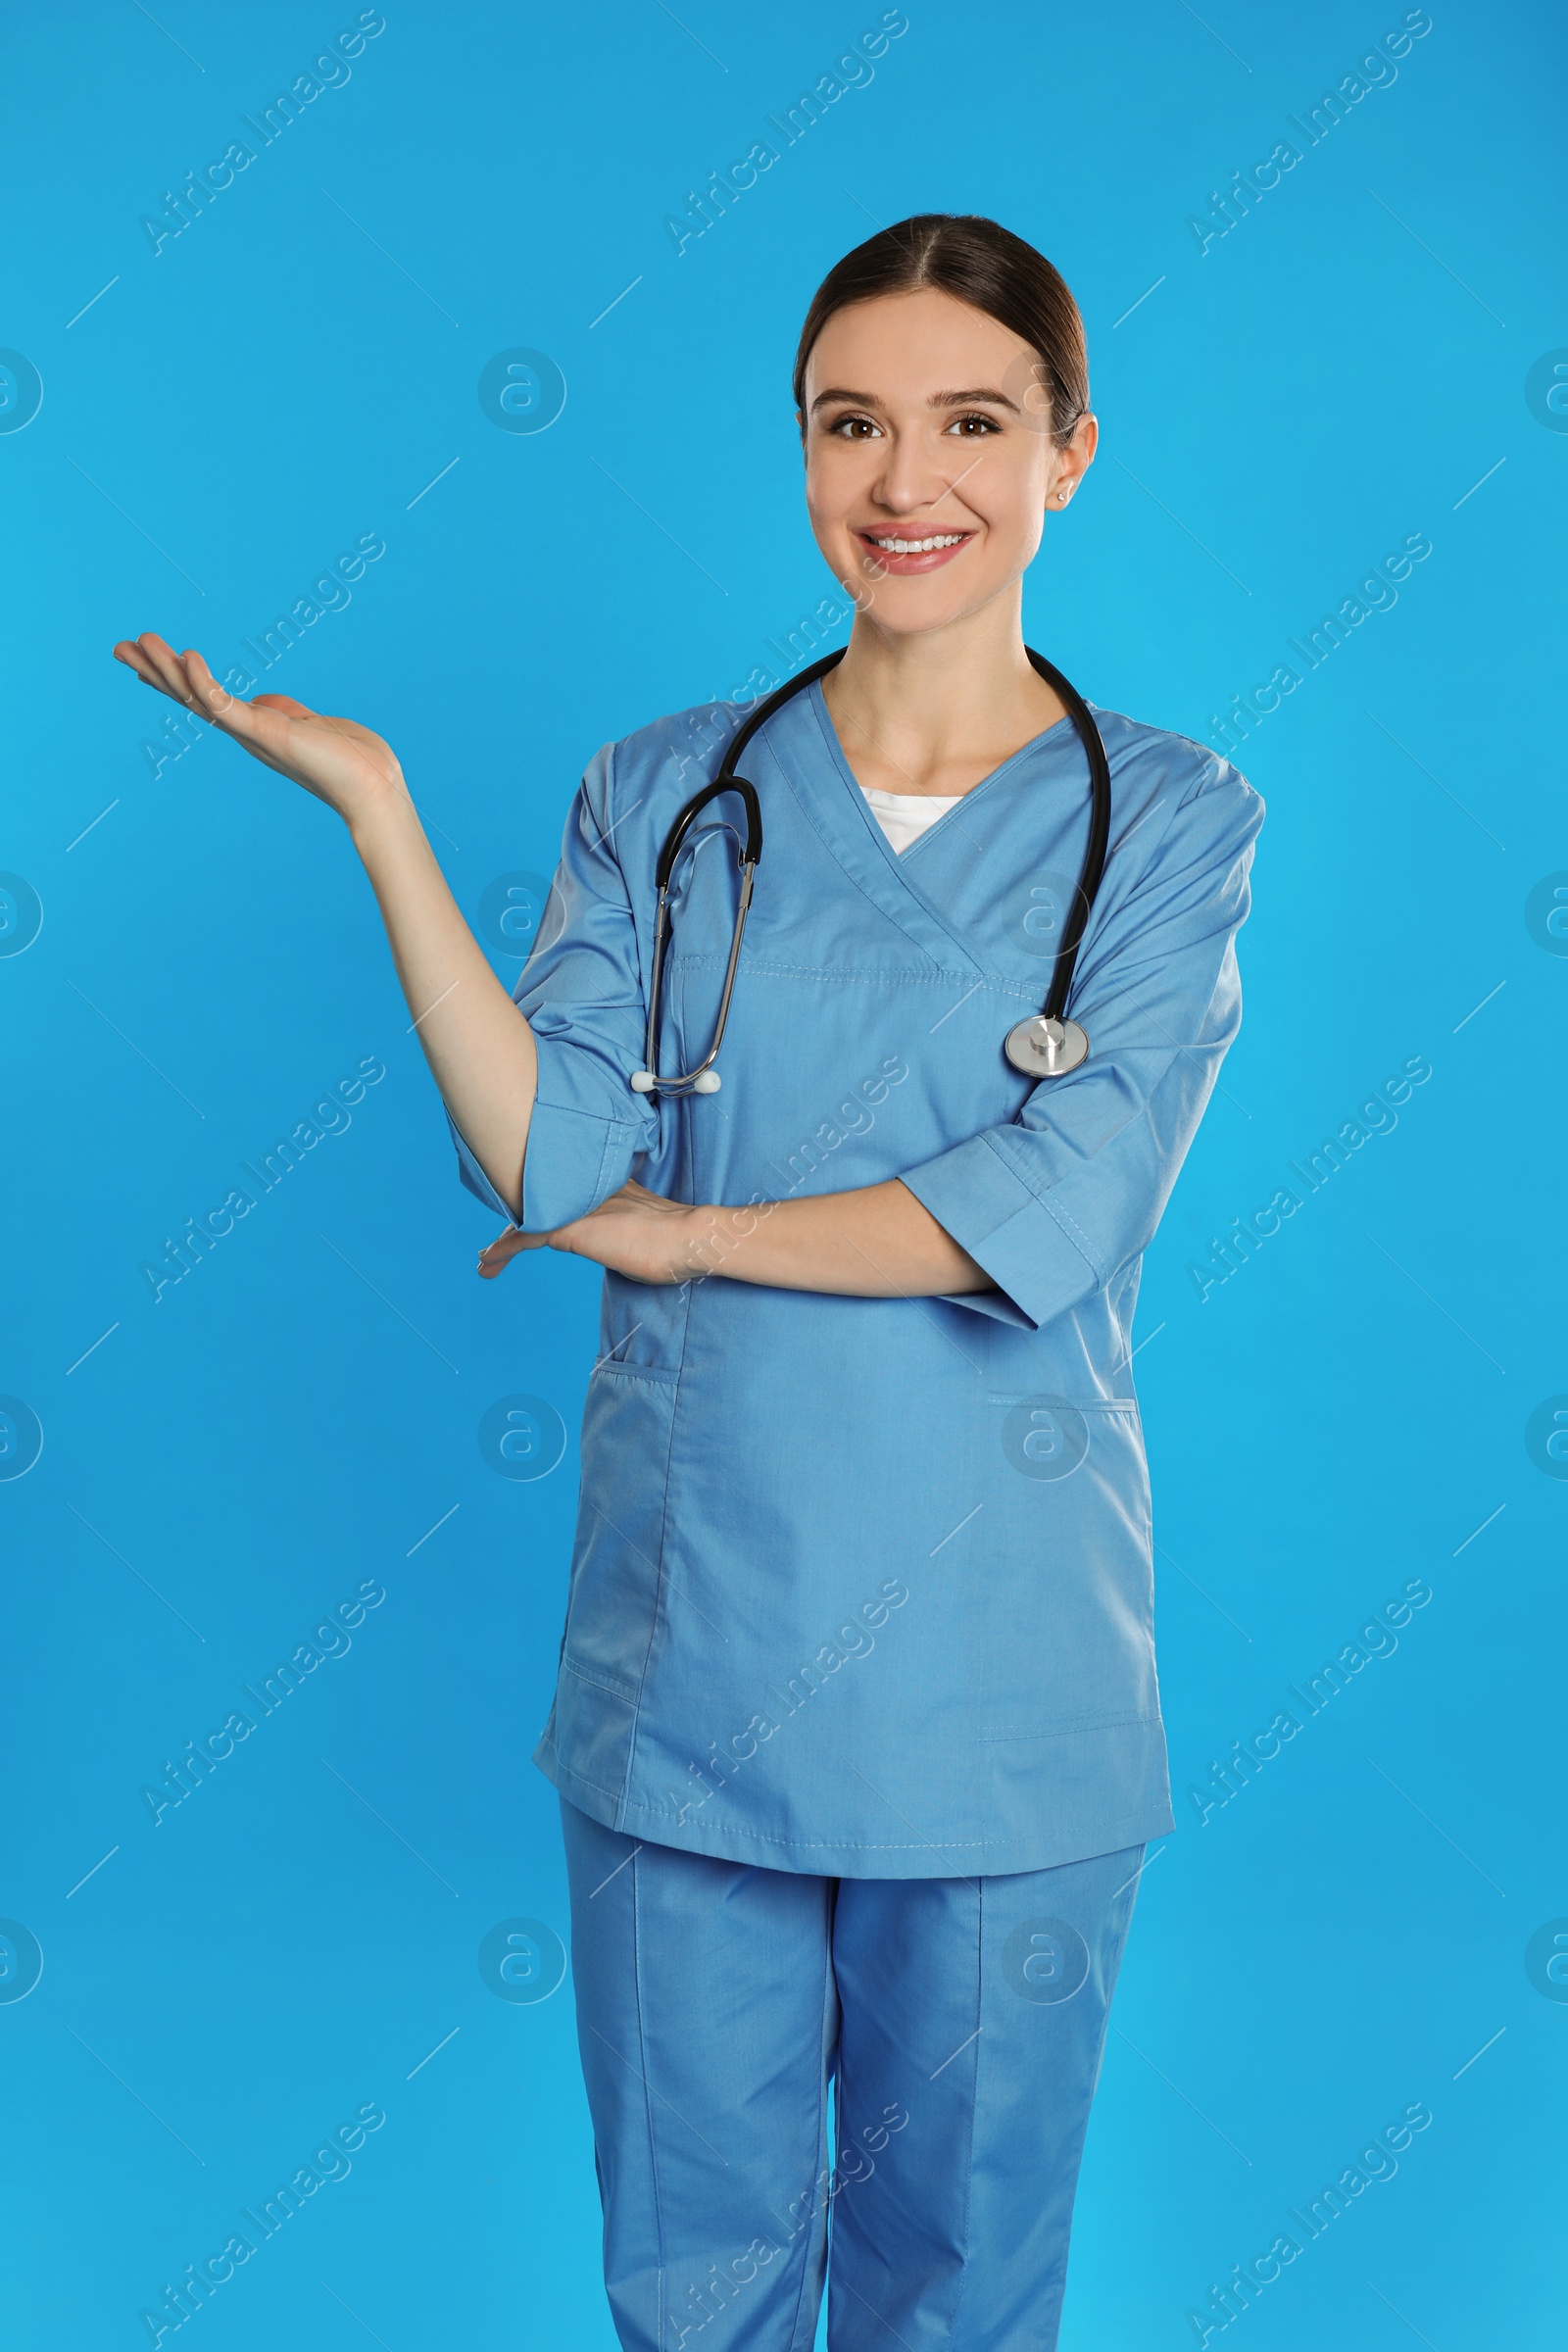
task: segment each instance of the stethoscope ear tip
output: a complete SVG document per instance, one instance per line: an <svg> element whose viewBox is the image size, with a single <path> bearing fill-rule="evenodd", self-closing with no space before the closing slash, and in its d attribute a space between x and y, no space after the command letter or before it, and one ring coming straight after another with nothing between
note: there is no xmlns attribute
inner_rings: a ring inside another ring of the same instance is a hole
<svg viewBox="0 0 1568 2352"><path fill-rule="evenodd" d="M723 1082L717 1070L707 1070L693 1080L693 1092L704 1094L712 1094L718 1092Z"/></svg>
<svg viewBox="0 0 1568 2352"><path fill-rule="evenodd" d="M645 1068L631 1074L629 1081L631 1090L640 1094L648 1094L654 1091L656 1084L655 1076Z"/></svg>

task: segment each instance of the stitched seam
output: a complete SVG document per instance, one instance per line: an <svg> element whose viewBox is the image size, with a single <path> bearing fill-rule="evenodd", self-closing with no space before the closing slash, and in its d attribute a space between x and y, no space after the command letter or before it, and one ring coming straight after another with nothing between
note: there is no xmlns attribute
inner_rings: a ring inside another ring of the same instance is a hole
<svg viewBox="0 0 1568 2352"><path fill-rule="evenodd" d="M810 2173L811 2219L803 2249L801 2278L789 2340L792 2351L797 2342L806 2289L810 2273L815 2230L814 2195L819 2157L823 2151L827 2082L826 2037L823 2030L819 2046L817 2076L818 2097ZM822 1995L819 2016L824 2029L828 2010L828 1982L832 1969L832 1939L824 1920ZM823 1894L826 1901L826 1887L824 1883Z"/></svg>
<svg viewBox="0 0 1568 2352"><path fill-rule="evenodd" d="M601 1158L594 1182L594 1206L600 1205L611 1190L613 1171L612 1167L612 1157L621 1150L621 1137L623 1133L634 1133L629 1129L622 1129L612 1121L607 1121L602 1144Z"/></svg>
<svg viewBox="0 0 1568 2352"><path fill-rule="evenodd" d="M916 986L930 988L950 987L961 980L974 984L975 974L935 965L930 971L877 970L832 966L807 966L775 959L744 957L739 969L746 977L762 976L808 980L827 979L868 986ZM1040 991L1024 979L1010 980L997 975L981 973L978 984L1000 995L1038 1005ZM722 955L694 955L684 960L692 968L723 969L726 959ZM681 969L682 959L671 958L670 970Z"/></svg>
<svg viewBox="0 0 1568 2352"><path fill-rule="evenodd" d="M634 1125L618 1121L610 1113L584 1109L577 1105L558 1102L536 1094L533 1109L543 1109L555 1116L575 1117L603 1128L601 1154L593 1185L593 1207L601 1203L607 1167L612 1155L625 1148L628 1139L634 1141L639 1131ZM527 1194L527 1159L525 1152L523 1180L524 1198L520 1204L526 1216L528 1210Z"/></svg>
<svg viewBox="0 0 1568 2352"><path fill-rule="evenodd" d="M564 1116L574 1116L607 1125L612 1133L635 1135L638 1131L637 1123L618 1118L613 1112L586 1107L579 1103L555 1098L552 1094L541 1092L535 1097L535 1105ZM547 1034L544 1042L569 1048L572 1040L552 1038Z"/></svg>
<svg viewBox="0 0 1568 2352"><path fill-rule="evenodd" d="M1038 1197L1041 1205L1081 1254L1098 1280L1102 1280L1090 1242L1066 1210L1054 1204L1050 1197Z"/></svg>
<svg viewBox="0 0 1568 2352"><path fill-rule="evenodd" d="M902 861L960 814L964 805L991 792L1017 762L1030 754L1038 751L1047 738L1064 726L1069 734L1061 740L1070 740L1081 751L1082 743L1069 713L1020 747L986 777L958 797L957 806L946 811L926 828L905 850L894 852L895 857ZM962 833L963 827L955 825L954 829Z"/></svg>
<svg viewBox="0 0 1568 2352"><path fill-rule="evenodd" d="M639 1858L635 1848L630 1863L632 1875L633 1984L636 2003L639 2066L643 2084L650 2177L652 2183L658 2252L659 2342L662 2343L662 2329L665 2255L660 2180L649 2077L649 2056L646 2043L641 1960Z"/></svg>
<svg viewBox="0 0 1568 2352"><path fill-rule="evenodd" d="M923 914L962 954L978 960L968 940L954 925L935 903L927 899L918 886L897 871L904 862L876 820L844 755L822 694L821 681L816 680L803 698L814 720L825 752L864 818L868 834ZM817 821L815 811L801 801L799 792L795 797L831 855L857 888L874 905L879 905L871 891L856 879ZM1028 751L1038 748L1041 737L1022 747L960 799L967 802L988 791L1007 769L1013 766ZM908 937L915 937L906 922L879 906L879 910ZM929 831L934 831L959 814L958 808L947 812ZM768 746L769 754L782 776L786 773L776 749ZM1042 733L1049 734L1064 723L1072 728L1071 716Z"/></svg>
<svg viewBox="0 0 1568 2352"><path fill-rule="evenodd" d="M1051 1195L1038 1193L1016 1167L999 1142L989 1133L982 1133L976 1140L991 1150L1007 1172L1025 1193L1029 1201L1045 1210L1085 1262L1099 1284L1106 1278L1101 1276L1090 1243L1066 1210L1054 1204Z"/></svg>
<svg viewBox="0 0 1568 2352"><path fill-rule="evenodd" d="M983 2030L985 1982L984 1965L984 1944L986 1881L980 1880L977 1892L976 1999L976 2022L975 2053L969 2102L967 2141L964 2154L963 2192L961 2227L964 2255L958 2292L949 2328L949 2343L956 2335L971 2273L969 2240L976 2120L980 2101L980 2068L984 2061Z"/></svg>
<svg viewBox="0 0 1568 2352"><path fill-rule="evenodd" d="M881 904L873 890L849 870L832 838L818 818L818 812L797 789L775 748L766 741L766 727L756 740L770 759L780 778L802 811L803 816L850 886L922 954L931 953L906 918ZM841 751L813 698L819 691L819 682L807 692L807 702L831 764L863 812L867 828L866 850L874 856L879 842L883 853L891 854L891 847L871 816L858 786L846 773ZM963 955L967 949L905 876L894 874L895 887L902 887L913 906Z"/></svg>
<svg viewBox="0 0 1568 2352"><path fill-rule="evenodd" d="M845 1850L871 1852L928 1852L934 1850L929 1840L873 1842L842 1839L800 1840L736 1826L725 1831L725 1835L786 1848L793 1851ZM660 1806L628 1799L622 1809L628 1814L641 1814L684 1828L679 1816ZM949 1842L934 1849L940 1853L971 1846L981 1850L989 1844L1016 1842L1012 1840L972 1839Z"/></svg>
<svg viewBox="0 0 1568 2352"><path fill-rule="evenodd" d="M949 1852L1004 1850L1023 1841L1017 1837L961 1840L949 1839L936 1846L929 1840L901 1842L841 1839L801 1840L744 1828L737 1825L725 1830L724 1837L763 1843L797 1852L839 1851L862 1853ZM651 1804L626 1800L620 1808L625 1815L640 1814L684 1829L677 1815ZM1131 1819L1140 1819L1156 1808L1148 1804ZM1153 1724L1160 1719L1151 1716L1135 1720ZM677 1850L703 1850L696 1846Z"/></svg>
<svg viewBox="0 0 1568 2352"><path fill-rule="evenodd" d="M556 1757L559 1771L562 1777L606 1798L613 1806L619 1803L619 1792L615 1789L597 1783L563 1759L558 1745L553 1740L547 1743L551 1753Z"/></svg>
<svg viewBox="0 0 1568 2352"><path fill-rule="evenodd" d="M577 1681L602 1691L627 1705L635 1704L635 1693L632 1688L618 1689L613 1684L584 1670L567 1651L564 1651L561 1661L562 1670L570 1673Z"/></svg>
<svg viewBox="0 0 1568 2352"><path fill-rule="evenodd" d="M1093 1852L1058 1856L1050 1862L1024 1864L1025 1869L1056 1868L1142 1841L1169 1833L1171 1815L1168 1799L1162 1804L1148 1802L1136 1814L1119 1818L1098 1834ZM617 1791L598 1784L562 1760L559 1748L553 1741L541 1741L557 1759L560 1778L554 1784L559 1789L565 1780L604 1797L616 1813L616 1823L600 1825L616 1827L629 1812L653 1812L655 1817L680 1827L674 1815L660 1814L654 1808L623 1803ZM927 1851L925 1846L893 1847L844 1840L834 1850L858 1853ZM967 1841L1003 1855L1024 1843L1027 1849L1033 1842L1014 1837ZM738 1830L732 1834L802 1851L813 1850L805 1844L795 1847L789 1840ZM680 1846L665 1838L673 1851L706 1854L700 1845ZM962 1841L951 1840L942 1850L962 1851ZM705 1858L738 1860L744 1858L717 1852Z"/></svg>
<svg viewBox="0 0 1568 2352"><path fill-rule="evenodd" d="M1048 1731L1029 1734L983 1733L976 1736L977 1743L991 1743L999 1740L1039 1740L1085 1737L1110 1730L1156 1724L1160 1719L1155 1715L1145 1713L1056 1726Z"/></svg>
<svg viewBox="0 0 1568 2352"><path fill-rule="evenodd" d="M669 1386L670 1401L668 1433L662 1482L655 1593L645 1653L632 1701L634 1717L624 1769L620 1803L622 1816L629 1810L650 1811L654 1808L634 1806L628 1792L634 1784L638 1742L642 1726L641 1703L655 1641L663 1606L665 1584L663 1558L671 1502L671 1464L685 1350L690 1336L690 1290L681 1328L681 1361Z"/></svg>
<svg viewBox="0 0 1568 2352"><path fill-rule="evenodd" d="M1066 1396L1058 1394L1060 1402L1070 1404L1076 1411L1137 1416L1141 1414L1141 1407L1135 1398ZM1000 1389L988 1392L987 1402L996 1407L1009 1406L1039 1393Z"/></svg>

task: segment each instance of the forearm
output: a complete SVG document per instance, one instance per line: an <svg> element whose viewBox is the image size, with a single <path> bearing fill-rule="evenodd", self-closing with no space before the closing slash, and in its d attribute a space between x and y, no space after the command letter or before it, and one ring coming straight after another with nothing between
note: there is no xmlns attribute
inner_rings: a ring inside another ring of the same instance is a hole
<svg viewBox="0 0 1568 2352"><path fill-rule="evenodd" d="M763 1286L874 1298L958 1295L994 1289L991 1279L899 1180L893 1180L859 1190L747 1208L704 1207L690 1212L696 1224L698 1263L714 1275Z"/></svg>
<svg viewBox="0 0 1568 2352"><path fill-rule="evenodd" d="M401 791L361 813L351 826L352 837L373 887L413 1021L443 1100L479 1164L514 1214L520 1212L523 1158L536 1085L537 1057L529 1026L496 976L454 900L411 801Z"/></svg>

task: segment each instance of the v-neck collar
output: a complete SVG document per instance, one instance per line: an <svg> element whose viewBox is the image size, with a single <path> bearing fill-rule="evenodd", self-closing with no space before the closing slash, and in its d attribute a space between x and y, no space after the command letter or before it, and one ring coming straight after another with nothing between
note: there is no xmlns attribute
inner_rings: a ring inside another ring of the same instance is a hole
<svg viewBox="0 0 1568 2352"><path fill-rule="evenodd" d="M966 803L982 803L1028 758L1064 729L1076 740L1074 723L1068 715L1024 745L967 793L901 857L883 832L845 757L817 680L766 723L757 740L828 852L858 891L941 968L975 976L987 968L960 928L918 887L910 866L926 843L962 822Z"/></svg>
<svg viewBox="0 0 1568 2352"><path fill-rule="evenodd" d="M849 789L852 800L865 816L896 865L904 871L904 858L958 817L965 805L980 798L1008 775L1017 762L1027 758L1064 728L1076 738L1077 730L1069 713L1018 748L979 782L956 798L955 804L922 832L906 853L895 852L870 810L864 792L848 761L819 679L812 683L808 695L831 760Z"/></svg>

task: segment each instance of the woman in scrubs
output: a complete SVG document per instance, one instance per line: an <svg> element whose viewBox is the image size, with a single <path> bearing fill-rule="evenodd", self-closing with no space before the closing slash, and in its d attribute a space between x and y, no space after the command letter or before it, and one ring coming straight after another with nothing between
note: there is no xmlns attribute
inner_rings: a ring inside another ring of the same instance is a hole
<svg viewBox="0 0 1568 2352"><path fill-rule="evenodd" d="M858 608L846 659L768 717L741 761L760 794L766 839L722 1053L722 1092L672 1098L630 1086L645 1059L658 856L678 809L716 770L747 707L721 704L661 719L596 755L569 812L551 909L510 998L446 889L390 748L367 729L273 695L243 703L151 633L117 656L340 813L366 865L470 1189L509 1225L479 1268L548 1246L605 1266L601 1342L584 1414L580 1511L556 1702L536 1756L563 1798L579 2033L604 2207L606 2280L621 2344L647 2352L809 2346L826 2272L834 2352L1055 2345L1079 2159L1146 1841L1172 1829L1153 1654L1150 1496L1130 1349L1141 1262L1241 1017L1235 948L1262 804L1229 763L1200 744L1097 709L1112 780L1110 851L1079 954L1070 1007L1092 1050L1071 1073L1033 1082L1003 1055L1007 1029L1039 1008L1084 858L1091 803L1081 738L1023 646L1021 578L1096 455L1081 319L1065 284L1037 251L987 220L924 215L871 238L832 270L808 311L794 379L810 529ZM658 1066L690 1070L709 1050L736 906L735 802L711 803L679 869Z"/></svg>

